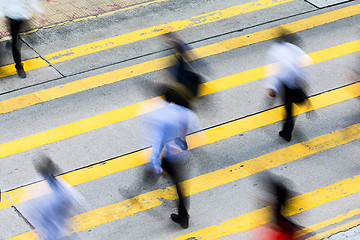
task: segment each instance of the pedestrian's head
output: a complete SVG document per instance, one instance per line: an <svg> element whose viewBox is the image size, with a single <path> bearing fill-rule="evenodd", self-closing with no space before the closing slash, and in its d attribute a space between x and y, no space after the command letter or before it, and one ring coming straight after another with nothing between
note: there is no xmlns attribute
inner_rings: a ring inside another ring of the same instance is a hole
<svg viewBox="0 0 360 240"><path fill-rule="evenodd" d="M172 31L169 31L163 35L166 40L178 53L183 54L185 51L184 47L182 43L184 41L180 40L183 39L176 33Z"/></svg>
<svg viewBox="0 0 360 240"><path fill-rule="evenodd" d="M299 45L300 43L300 38L297 34L293 33L289 30L283 27L278 27L278 32L279 38L278 36L277 41L281 43L281 42L285 42L290 43L295 45Z"/></svg>
<svg viewBox="0 0 360 240"><path fill-rule="evenodd" d="M45 155L41 155L38 160L34 163L35 167L35 168L40 175L46 179L52 179L55 175L59 173L59 169L53 161L49 157Z"/></svg>
<svg viewBox="0 0 360 240"><path fill-rule="evenodd" d="M177 34L170 30L168 30L164 35L163 33L163 37L170 41L171 40L178 39Z"/></svg>
<svg viewBox="0 0 360 240"><path fill-rule="evenodd" d="M165 99L167 101L170 103L172 102L178 104L179 104L180 101L181 103L181 98L180 94L176 90L172 88L168 88L164 93Z"/></svg>
<svg viewBox="0 0 360 240"><path fill-rule="evenodd" d="M163 86L159 88L159 92L163 99L169 103L174 103L181 106L188 107L189 107L189 100L186 95L179 90L174 87L168 86Z"/></svg>

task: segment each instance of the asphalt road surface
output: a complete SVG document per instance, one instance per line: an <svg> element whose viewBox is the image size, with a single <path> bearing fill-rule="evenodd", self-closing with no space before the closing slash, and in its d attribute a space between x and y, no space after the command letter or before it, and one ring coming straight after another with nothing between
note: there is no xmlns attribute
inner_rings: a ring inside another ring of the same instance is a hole
<svg viewBox="0 0 360 240"><path fill-rule="evenodd" d="M354 72L360 68L359 41L360 1L316 0L281 0L235 1L210 0L192 1L163 0L131 4L120 11L108 9L104 13L46 26L36 26L36 31L28 31L21 36L24 65L28 77L21 80L16 74L6 36L0 40L0 82L0 186L2 190L0 208L0 239L35 239L26 210L29 201L41 194L33 190L44 183L32 164L42 153L49 156L62 168L58 178L63 178L84 197L86 204L72 219L76 224L73 236L78 239L249 239L259 226L267 222L267 203L257 197L264 184L262 179L268 172L286 178L293 193L289 201L290 207L284 215L305 228L306 239L343 239L344 235L336 234L360 225L360 169L359 165L360 111L360 83ZM199 73L204 76L202 96L195 100L193 107L201 126L190 126L187 138L190 149L183 154L187 160L183 184L190 203L190 228L183 229L169 218L177 209L176 197L170 178L162 178L151 188L144 188L138 183L144 171L151 145L146 136L145 117L150 112L157 95L155 84L168 81L167 71L171 66L172 51L161 36L166 33L168 28L180 34L198 57L193 63ZM302 49L314 59L309 69L313 85L308 93L314 109L299 108L292 140L288 143L278 136L285 115L280 99L271 100L266 94L264 72L267 51L277 36L277 26L285 27L300 36Z"/></svg>

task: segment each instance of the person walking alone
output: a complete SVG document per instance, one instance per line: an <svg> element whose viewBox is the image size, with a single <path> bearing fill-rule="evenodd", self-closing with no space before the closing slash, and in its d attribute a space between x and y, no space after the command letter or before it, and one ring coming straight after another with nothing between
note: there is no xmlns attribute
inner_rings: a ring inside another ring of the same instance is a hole
<svg viewBox="0 0 360 240"><path fill-rule="evenodd" d="M63 179L60 177L56 178L55 174L59 172L57 165L47 156L42 156L39 162L35 166L38 173L44 178L45 182L44 184L39 184L39 187L33 189L32 194L39 197L26 201L24 211L24 215L29 219L30 227L38 229L36 230L37 239L46 240L73 239L69 237L72 233L71 229L76 227L69 218L79 213L85 205L85 201L81 195Z"/></svg>
<svg viewBox="0 0 360 240"><path fill-rule="evenodd" d="M187 108L192 109L191 102L198 96L199 92L199 87L203 82L203 78L196 70L199 66L195 67L191 62L197 59L204 67L206 64L198 58L192 50L179 35L174 32L169 32L163 36L168 44L172 45L173 50L176 64L170 68L171 77L169 78L175 80L172 87L178 96L176 104L180 105ZM182 150L187 150L188 146L184 135L181 135L175 139L175 143L180 146Z"/></svg>
<svg viewBox="0 0 360 240"><path fill-rule="evenodd" d="M286 115L282 131L279 132L280 137L289 142L291 140L294 127L293 108L293 103L298 104L306 103L311 105L305 92L305 88L310 85L310 84L306 67L313 61L302 49L295 45L299 41L298 37L284 29L282 29L277 43L273 44L267 55L269 66L267 69L268 80L269 80L266 86L269 96L274 97L281 92L284 94L282 98L285 105Z"/></svg>
<svg viewBox="0 0 360 240"><path fill-rule="evenodd" d="M155 179L164 174L170 177L175 184L179 199L178 214L171 214L171 219L185 229L189 227L189 216L186 207L186 202L184 188L182 184L180 184L182 178L184 163L184 157L174 139L178 136L184 136L186 132L189 123L189 119L197 119L195 114L189 109L175 103L179 101L179 95L175 92L170 90L165 92L165 99L158 103L164 106L150 113L147 119L149 127L146 129L150 130L149 137L152 143L152 152L150 160L147 166L146 174L148 177L152 175L154 179ZM164 153L162 153L164 148Z"/></svg>
<svg viewBox="0 0 360 240"><path fill-rule="evenodd" d="M5 16L8 21L8 23L12 39L12 52L16 70L19 77L22 78L26 78L26 73L21 62L21 55L20 48L18 42L18 36L24 23L32 17L32 10L40 15L40 20L41 24L44 24L43 10L38 0L0 0L0 18L2 18L2 21L5 21Z"/></svg>

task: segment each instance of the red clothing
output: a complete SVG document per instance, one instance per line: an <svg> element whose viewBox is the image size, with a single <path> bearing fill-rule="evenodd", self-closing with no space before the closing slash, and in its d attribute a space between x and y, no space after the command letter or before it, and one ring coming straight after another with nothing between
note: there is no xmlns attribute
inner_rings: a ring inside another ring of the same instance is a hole
<svg viewBox="0 0 360 240"><path fill-rule="evenodd" d="M253 237L253 240L295 240L295 238L291 235L287 233L280 231L280 229L276 229L268 225L263 225L265 226L261 226L256 230L255 235L255 237Z"/></svg>

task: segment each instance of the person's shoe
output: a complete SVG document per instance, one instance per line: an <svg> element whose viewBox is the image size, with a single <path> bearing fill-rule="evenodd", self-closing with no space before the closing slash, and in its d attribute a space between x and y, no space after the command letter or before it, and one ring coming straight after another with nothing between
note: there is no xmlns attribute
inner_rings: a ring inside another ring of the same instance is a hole
<svg viewBox="0 0 360 240"><path fill-rule="evenodd" d="M179 137L175 139L175 143L184 151L188 149L188 147L187 142L180 139L180 137Z"/></svg>
<svg viewBox="0 0 360 240"><path fill-rule="evenodd" d="M18 68L17 70L16 68L18 76L21 78L26 78L26 73L23 68Z"/></svg>
<svg viewBox="0 0 360 240"><path fill-rule="evenodd" d="M175 222L179 224L180 224L181 227L185 229L187 229L189 226L189 218L180 218L179 215L175 214L171 214L171 219Z"/></svg>
<svg viewBox="0 0 360 240"><path fill-rule="evenodd" d="M290 142L291 138L291 136L287 134L283 131L280 131L279 134L280 138L281 137L288 142Z"/></svg>

